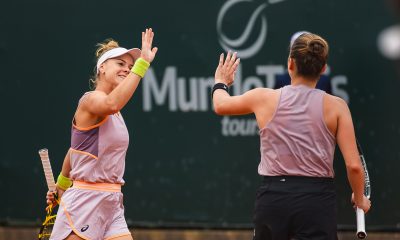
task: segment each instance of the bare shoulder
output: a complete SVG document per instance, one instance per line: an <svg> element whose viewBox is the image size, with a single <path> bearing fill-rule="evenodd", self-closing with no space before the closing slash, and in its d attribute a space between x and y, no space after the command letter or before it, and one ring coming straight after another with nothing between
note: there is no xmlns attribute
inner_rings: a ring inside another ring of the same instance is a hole
<svg viewBox="0 0 400 240"><path fill-rule="evenodd" d="M347 106L347 104L344 99L341 98L336 96L331 95L333 98L338 104L345 105Z"/></svg>
<svg viewBox="0 0 400 240"><path fill-rule="evenodd" d="M82 104L89 103L90 103L97 100L97 99L101 99L102 98L107 97L107 94L101 91L92 91L88 93L86 93L86 94L82 99Z"/></svg>
<svg viewBox="0 0 400 240"><path fill-rule="evenodd" d="M275 96L280 93L280 89L261 88L260 88L255 88L251 90L250 90L244 94L246 94L259 98L269 98Z"/></svg>
<svg viewBox="0 0 400 240"><path fill-rule="evenodd" d="M104 92L102 91L98 91L94 90L96 91L91 91L90 94L89 92L87 97L90 98L103 97L108 95Z"/></svg>
<svg viewBox="0 0 400 240"><path fill-rule="evenodd" d="M253 108L256 113L262 112L269 109L271 111L269 112L274 112L278 103L281 90L280 89L260 88L256 88L252 90L251 89L252 93L251 101L254 108Z"/></svg>
<svg viewBox="0 0 400 240"><path fill-rule="evenodd" d="M95 109L97 105L98 106L106 99L107 95L107 94L101 91L93 91L86 93L81 99L81 100L78 106L78 110L81 110L91 112L92 112L94 107Z"/></svg>
<svg viewBox="0 0 400 240"><path fill-rule="evenodd" d="M325 94L325 103L326 107L327 107L331 110L338 109L336 110L343 111L348 111L348 106L346 102L346 101L339 97L328 94Z"/></svg>

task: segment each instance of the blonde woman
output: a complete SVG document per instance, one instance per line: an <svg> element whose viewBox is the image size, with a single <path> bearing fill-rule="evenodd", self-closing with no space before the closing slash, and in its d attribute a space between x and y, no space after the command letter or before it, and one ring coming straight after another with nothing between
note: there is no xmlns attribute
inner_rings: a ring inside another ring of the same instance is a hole
<svg viewBox="0 0 400 240"><path fill-rule="evenodd" d="M154 34L151 28L142 33L142 49L127 49L120 47L116 41L110 40L98 45L99 47L96 52L97 61L94 78L92 80L95 86L94 90L84 94L80 100L72 122L71 146L65 158L62 169L57 181L57 192L60 199L60 205L53 231L50 239L58 240L65 239L71 240L82 239L91 239L96 240L105 239L132 240L124 215L123 196L121 192L121 187L124 183L123 177L125 165L125 157L129 142L128 132L120 111L132 97L146 71L156 54L158 48L152 47ZM52 193L47 193L47 202L51 204L54 200Z"/></svg>
<svg viewBox="0 0 400 240"><path fill-rule="evenodd" d="M336 194L333 181L334 175L333 164L335 145L338 144L344 158L350 185L353 191L352 202L367 213L372 203L363 195L364 185L364 174L356 145L354 129L350 112L345 101L315 88L321 74L325 71L329 49L328 44L322 37L311 33L303 33L291 42L287 68L291 78L291 85L278 89L258 88L250 90L239 96L229 96L228 87L233 83L234 75L240 60L236 58L236 54L228 53L225 60L222 54L215 75L215 83L212 94L215 112L220 115L240 115L254 113L260 130L260 144L261 160L257 172L264 178L262 186L258 189L254 213L254 240L276 240L303 239L312 240L317 239L330 240L337 239Z"/></svg>

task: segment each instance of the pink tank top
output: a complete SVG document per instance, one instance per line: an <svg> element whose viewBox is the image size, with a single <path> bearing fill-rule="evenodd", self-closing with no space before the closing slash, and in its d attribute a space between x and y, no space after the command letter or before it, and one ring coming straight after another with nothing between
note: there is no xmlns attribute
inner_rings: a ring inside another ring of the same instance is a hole
<svg viewBox="0 0 400 240"><path fill-rule="evenodd" d="M259 174L265 176L277 176L284 175L299 176L322 177L334 177L333 162L334 153L336 142L335 138L328 129L324 120L323 111L323 99L325 92L302 85L294 86L290 85L282 88L277 108L272 119L264 128L260 130L260 144L261 160L257 170Z"/></svg>
<svg viewBox="0 0 400 240"><path fill-rule="evenodd" d="M111 183L124 184L123 176L125 168L125 159L126 153L129 143L129 134L121 114L117 113L106 117L103 121L93 126L85 128L77 127L73 121L71 133L71 168L70 176L73 180L77 180L87 182L94 182ZM91 92L84 94L80 101Z"/></svg>

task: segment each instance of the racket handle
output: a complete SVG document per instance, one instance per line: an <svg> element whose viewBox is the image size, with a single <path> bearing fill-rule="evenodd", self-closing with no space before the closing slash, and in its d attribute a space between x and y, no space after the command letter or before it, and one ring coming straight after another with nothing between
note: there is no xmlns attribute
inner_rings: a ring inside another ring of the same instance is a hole
<svg viewBox="0 0 400 240"><path fill-rule="evenodd" d="M49 191L55 191L56 189L56 183L55 183L53 174L51 166L49 156L48 151L49 150L44 148L39 150L39 154L41 159L43 168L44 170L45 176Z"/></svg>
<svg viewBox="0 0 400 240"><path fill-rule="evenodd" d="M357 234L358 239L365 239L367 235L365 228L365 214L363 210L357 207L356 211L357 225Z"/></svg>

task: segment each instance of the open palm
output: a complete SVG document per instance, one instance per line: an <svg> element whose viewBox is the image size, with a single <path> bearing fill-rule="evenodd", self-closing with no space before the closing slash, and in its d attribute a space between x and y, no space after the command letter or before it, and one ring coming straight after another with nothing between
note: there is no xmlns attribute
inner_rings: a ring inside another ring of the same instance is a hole
<svg viewBox="0 0 400 240"><path fill-rule="evenodd" d="M229 51L225 60L224 62L224 54L221 54L220 57L219 64L216 70L215 75L215 83L219 83L220 82L225 84L229 86L233 84L234 78L235 73L240 62L240 60L237 56L236 52L232 54L231 53L230 51Z"/></svg>
<svg viewBox="0 0 400 240"><path fill-rule="evenodd" d="M142 39L141 58L142 58L148 62L152 62L155 57L156 53L158 49L157 47L152 48L152 44L154 36L154 33L151 28L150 28L143 32L142 33Z"/></svg>

